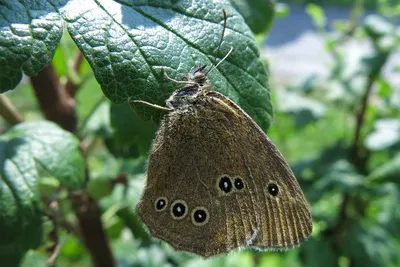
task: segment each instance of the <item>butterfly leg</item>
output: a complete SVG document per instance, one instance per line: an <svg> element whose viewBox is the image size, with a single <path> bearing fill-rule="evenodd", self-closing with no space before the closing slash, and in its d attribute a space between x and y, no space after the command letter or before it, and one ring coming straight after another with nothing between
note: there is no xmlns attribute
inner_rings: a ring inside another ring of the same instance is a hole
<svg viewBox="0 0 400 267"><path fill-rule="evenodd" d="M154 108L159 109L165 111L171 111L174 109L169 108L154 104L144 101L140 100L131 100L128 102L133 103L140 103L148 106Z"/></svg>
<svg viewBox="0 0 400 267"><path fill-rule="evenodd" d="M176 83L177 84L192 84L196 85L197 83L190 81L179 81L172 78L168 76L168 75L163 67L161 67L161 69L165 78L172 82Z"/></svg>

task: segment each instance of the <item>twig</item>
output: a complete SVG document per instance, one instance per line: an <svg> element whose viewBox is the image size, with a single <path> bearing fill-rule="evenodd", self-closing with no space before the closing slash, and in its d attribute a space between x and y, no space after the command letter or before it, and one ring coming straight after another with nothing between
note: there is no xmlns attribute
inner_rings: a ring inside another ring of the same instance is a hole
<svg viewBox="0 0 400 267"><path fill-rule="evenodd" d="M122 173L117 176L112 178L110 178L111 183L113 187L118 184L121 184L125 186L126 188L128 185L128 181L126 173Z"/></svg>
<svg viewBox="0 0 400 267"><path fill-rule="evenodd" d="M49 217L53 223L53 225L54 229L49 233L49 237L54 243L54 247L53 245L50 249L52 253L50 257L46 262L48 266L54 266L56 260L60 250L60 245L58 233L58 225L59 209L58 202L55 200L49 203L49 207L51 212L51 215L47 217Z"/></svg>
<svg viewBox="0 0 400 267"><path fill-rule="evenodd" d="M13 104L7 97L6 95L2 94L0 96L0 116L1 116L6 120L8 124L13 125L15 125L23 121L22 117Z"/></svg>
<svg viewBox="0 0 400 267"><path fill-rule="evenodd" d="M93 266L98 267L113 267L115 264L105 231L104 231L101 220L101 213L97 202L82 192L70 193L70 198L73 204L79 223L84 243L90 254L93 261Z"/></svg>
<svg viewBox="0 0 400 267"><path fill-rule="evenodd" d="M353 164L362 170L364 165L364 160L362 156L361 158L360 151L360 146L361 132L365 117L365 113L368 105L368 101L373 87L373 85L376 80L376 76L371 74L368 78L367 84L365 92L361 101L361 105L359 109L356 113L356 123L354 136L351 150L350 155L350 159Z"/></svg>
<svg viewBox="0 0 400 267"><path fill-rule="evenodd" d="M47 119L57 123L63 128L71 132L75 132L77 123L77 119L75 109L75 100L69 96L65 89L62 88L59 83L58 78L52 65L48 65L36 76L31 78L31 83L40 105L42 112Z"/></svg>
<svg viewBox="0 0 400 267"><path fill-rule="evenodd" d="M53 250L52 254L48 260L47 260L46 264L49 266L54 266L56 258L58 257L60 249L60 243L57 242L52 250Z"/></svg>
<svg viewBox="0 0 400 267"><path fill-rule="evenodd" d="M69 77L67 82L65 86L65 88L68 93L71 97L75 97L76 94L79 88L75 80L70 77ZM84 60L84 57L81 51L77 49L77 53L75 57L73 65L72 70L74 72L72 75L78 74L79 73L79 69Z"/></svg>
<svg viewBox="0 0 400 267"><path fill-rule="evenodd" d="M64 221L60 221L59 224L61 227L69 233L73 234L74 235L79 239L83 239L82 238L81 234L78 228L70 222L65 220Z"/></svg>
<svg viewBox="0 0 400 267"><path fill-rule="evenodd" d="M348 220L347 209L347 207L350 202L350 195L347 193L345 193L339 210L337 223L336 224L332 230L333 235L334 235L332 242L333 242L332 246L334 250L334 251L338 251L340 244L339 244L345 229L345 226Z"/></svg>

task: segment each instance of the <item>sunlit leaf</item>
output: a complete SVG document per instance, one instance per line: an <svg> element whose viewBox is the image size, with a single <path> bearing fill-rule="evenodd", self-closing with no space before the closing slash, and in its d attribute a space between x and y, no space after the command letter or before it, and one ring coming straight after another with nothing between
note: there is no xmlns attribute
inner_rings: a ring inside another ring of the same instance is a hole
<svg viewBox="0 0 400 267"><path fill-rule="evenodd" d="M366 137L365 142L366 147L372 150L380 150L385 149L399 142L400 142L400 119L386 119L381 119L375 122L375 130L370 134Z"/></svg>

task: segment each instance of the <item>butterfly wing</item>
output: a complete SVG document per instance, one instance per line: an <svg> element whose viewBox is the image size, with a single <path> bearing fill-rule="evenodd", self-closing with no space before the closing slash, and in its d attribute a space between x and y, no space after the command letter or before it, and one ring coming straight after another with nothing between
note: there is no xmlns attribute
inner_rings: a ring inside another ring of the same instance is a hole
<svg viewBox="0 0 400 267"><path fill-rule="evenodd" d="M170 112L164 120L154 141L148 164L146 187L140 202L137 207L138 215L147 227L152 236L165 241L177 249L191 252L207 257L251 244L256 237L260 222L258 220L260 211L259 202L256 196L256 184L251 179L244 179L248 171L240 150L236 145L234 133L228 118L224 114L198 104L195 113L180 113L176 111Z"/></svg>
<svg viewBox="0 0 400 267"><path fill-rule="evenodd" d="M223 103L233 111L240 115L235 117L239 120L235 123L241 127L234 127L237 145L243 153L248 171L248 178L257 185L256 189L257 199L261 205L260 227L256 238L251 246L260 249L277 249L290 248L298 245L309 237L312 231L312 220L309 208L307 202L293 173L281 154L270 140L252 119L239 107L224 96L216 92L208 92L208 97L213 100L215 106L223 107Z"/></svg>
<svg viewBox="0 0 400 267"><path fill-rule="evenodd" d="M206 257L229 251L236 248L251 246L263 249L292 247L307 238L311 231L311 219L307 203L293 174L280 154L271 142L248 115L231 101L219 93L204 90L194 106L194 111L181 112L173 111L167 115L154 141L149 161L146 185L141 201L137 208L138 214L153 236L167 242L177 249L192 252ZM278 194L274 196L271 192L271 185L277 187Z"/></svg>

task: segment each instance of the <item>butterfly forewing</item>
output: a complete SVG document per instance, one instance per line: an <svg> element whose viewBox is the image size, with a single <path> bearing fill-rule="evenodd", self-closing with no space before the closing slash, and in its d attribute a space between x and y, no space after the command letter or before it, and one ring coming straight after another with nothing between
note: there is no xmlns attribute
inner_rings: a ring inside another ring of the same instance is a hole
<svg viewBox="0 0 400 267"><path fill-rule="evenodd" d="M154 237L164 240L177 249L192 252L207 257L241 247L245 247L252 243L256 237L260 223L259 219L261 210L254 181L248 178L246 164L239 149L236 145L236 139L231 121L236 114L225 114L200 103L196 105L194 112L183 112L173 111L168 114L158 132L149 158L147 178L145 190L137 209L140 217ZM181 218L174 217L173 211L175 201L183 201L187 213ZM157 210L156 202L161 198L165 198L166 208ZM203 216L208 216L207 222L197 222L193 216Z"/></svg>
<svg viewBox="0 0 400 267"><path fill-rule="evenodd" d="M310 235L312 226L308 205L294 176L284 159L269 139L246 113L226 97L213 91L198 88L192 101L183 108L177 108L167 114L158 132L150 154L145 191L137 208L140 217L154 237L164 240L175 248L195 253L206 257L244 247L253 247L261 249L274 249L289 248L299 244ZM178 92L179 96L193 93L182 93Z"/></svg>

